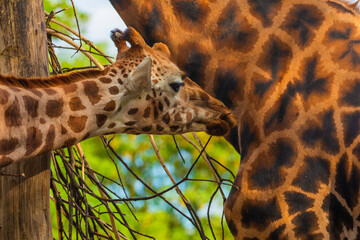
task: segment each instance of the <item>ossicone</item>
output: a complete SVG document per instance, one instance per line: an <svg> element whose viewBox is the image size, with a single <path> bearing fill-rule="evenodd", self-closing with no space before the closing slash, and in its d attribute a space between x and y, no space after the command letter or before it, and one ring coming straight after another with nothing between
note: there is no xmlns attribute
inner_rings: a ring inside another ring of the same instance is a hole
<svg viewBox="0 0 360 240"><path fill-rule="evenodd" d="M124 31L124 32L119 29L115 29L111 31L111 38L115 44L116 45L123 45L125 41L129 42L130 43L132 47L137 46L143 47L147 46L145 41L142 37L134 28L130 27L129 28Z"/></svg>

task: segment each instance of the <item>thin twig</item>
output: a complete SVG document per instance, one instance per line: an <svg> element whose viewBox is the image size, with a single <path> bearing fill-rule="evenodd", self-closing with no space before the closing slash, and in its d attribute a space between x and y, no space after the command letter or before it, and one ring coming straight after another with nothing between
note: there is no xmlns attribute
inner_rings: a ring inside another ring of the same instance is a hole
<svg viewBox="0 0 360 240"><path fill-rule="evenodd" d="M99 181L96 176L93 172L90 166L87 161L80 144L76 144L77 151L78 151L80 155L82 160L86 166L90 171L89 172L92 177L98 182L100 182ZM112 226L114 235L117 240L120 240L120 237L118 233L114 219L112 214L109 214L109 216ZM106 196L103 191L99 188L98 189L100 193L103 198L106 198ZM108 204L106 203L105 205L109 212L111 212L111 210Z"/></svg>
<svg viewBox="0 0 360 240"><path fill-rule="evenodd" d="M62 27L78 37L79 37L79 39L83 41L92 48L96 50L101 55L105 57L109 63L113 63L113 62L109 56L105 56L107 55L102 51L89 40L70 27L67 25L53 18L50 18L51 22L52 22ZM49 16L51 13L50 14L46 12L45 13L48 17L49 19Z"/></svg>
<svg viewBox="0 0 360 240"><path fill-rule="evenodd" d="M210 162L204 149L203 147L201 151L200 148L188 138L184 135L182 134L181 136L194 147L197 151L202 152L201 155L205 161L205 162L209 168L215 180L219 182L219 180L218 176L215 171L214 168ZM224 193L223 193L222 189L220 189L221 195L222 193L223 198L226 198ZM194 132L193 135L195 135L196 136ZM201 144L200 142L199 146Z"/></svg>
<svg viewBox="0 0 360 240"><path fill-rule="evenodd" d="M84 49L80 47L80 46L70 39L62 34L59 33L51 29L47 29L47 33L52 35L62 40L75 47L80 49L83 53L84 54L101 70L105 69L104 68L98 61L96 58L95 58L89 53Z"/></svg>
<svg viewBox="0 0 360 240"><path fill-rule="evenodd" d="M75 5L73 1L74 0L70 0L73 8L74 18L75 16L76 23L78 30L79 36L81 36L81 32L78 19L76 10ZM74 53L74 56L82 47L82 42L80 38L80 44L77 52Z"/></svg>

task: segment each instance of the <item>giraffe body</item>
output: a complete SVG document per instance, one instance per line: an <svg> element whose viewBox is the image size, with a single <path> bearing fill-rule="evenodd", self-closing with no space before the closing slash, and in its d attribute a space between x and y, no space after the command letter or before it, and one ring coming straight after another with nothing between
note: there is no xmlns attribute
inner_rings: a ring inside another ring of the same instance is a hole
<svg viewBox="0 0 360 240"><path fill-rule="evenodd" d="M242 158L233 187L225 204L225 213L228 225L235 239L360 239L360 43L360 18L358 12L342 2L333 0L269 0L239 0L235 1L197 0L152 1L138 0L128 1L110 0L126 23L138 29L149 43L161 40L169 46L177 63L186 71L194 81L233 110L239 126L227 138L241 154Z"/></svg>
<svg viewBox="0 0 360 240"><path fill-rule="evenodd" d="M193 131L204 131L214 135L222 135L227 133L236 123L232 113L223 104L206 93L197 85L187 78L182 79L180 69L168 59L170 53L165 45L158 44L152 48L148 47L139 34L133 29L128 29L125 33L117 32L116 38L118 42L129 41L132 47L123 51L118 61L103 70L91 70L56 76L49 78L29 79L0 76L0 124L5 127L0 128L0 168L16 161L23 160L47 151L69 146L90 137L108 134L119 133L139 134L143 133L164 134L175 134Z"/></svg>

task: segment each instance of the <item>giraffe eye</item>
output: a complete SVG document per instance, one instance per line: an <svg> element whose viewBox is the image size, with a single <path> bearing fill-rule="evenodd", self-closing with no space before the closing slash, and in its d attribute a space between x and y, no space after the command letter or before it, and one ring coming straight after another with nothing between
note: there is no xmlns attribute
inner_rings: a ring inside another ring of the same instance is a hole
<svg viewBox="0 0 360 240"><path fill-rule="evenodd" d="M175 83L171 83L169 84L172 89L176 92L178 92L179 91L181 86L184 86L184 83L182 82L173 82Z"/></svg>

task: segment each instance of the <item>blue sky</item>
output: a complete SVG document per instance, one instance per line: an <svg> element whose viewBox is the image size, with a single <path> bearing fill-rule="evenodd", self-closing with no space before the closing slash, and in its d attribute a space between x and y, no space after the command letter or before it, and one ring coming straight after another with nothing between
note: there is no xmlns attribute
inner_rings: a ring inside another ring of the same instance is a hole
<svg viewBox="0 0 360 240"><path fill-rule="evenodd" d="M124 30L126 26L118 14L112 6L109 0L74 0L75 7L79 10L87 13L89 17L89 20L85 26L81 26L81 30L82 29L86 31L85 37L95 43L100 42L108 42L109 47L106 51L106 53L112 56L116 56L117 51L110 38L110 31L115 28L118 28Z"/></svg>

